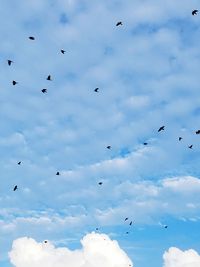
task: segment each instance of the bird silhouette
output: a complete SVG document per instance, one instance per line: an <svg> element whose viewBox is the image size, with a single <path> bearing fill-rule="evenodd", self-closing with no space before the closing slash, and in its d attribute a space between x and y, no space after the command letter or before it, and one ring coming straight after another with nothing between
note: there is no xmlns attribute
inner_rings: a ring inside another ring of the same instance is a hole
<svg viewBox="0 0 200 267"><path fill-rule="evenodd" d="M45 240L44 243L47 243L49 241Z"/></svg>
<svg viewBox="0 0 200 267"><path fill-rule="evenodd" d="M128 230L126 233L127 234L129 234Z"/></svg>
<svg viewBox="0 0 200 267"><path fill-rule="evenodd" d="M65 54L66 51L62 49L60 50L62 54Z"/></svg>
<svg viewBox="0 0 200 267"><path fill-rule="evenodd" d="M184 138L181 137L179 137L179 141L180 141Z"/></svg>
<svg viewBox="0 0 200 267"><path fill-rule="evenodd" d="M188 146L189 149L192 149L193 147L193 145Z"/></svg>
<svg viewBox="0 0 200 267"><path fill-rule="evenodd" d="M56 172L56 175L60 175L60 172Z"/></svg>
<svg viewBox="0 0 200 267"><path fill-rule="evenodd" d="M51 77L51 75L48 75L48 77L46 79L50 81L52 80Z"/></svg>
<svg viewBox="0 0 200 267"><path fill-rule="evenodd" d="M10 66L13 62L12 60L7 60L8 65Z"/></svg>
<svg viewBox="0 0 200 267"><path fill-rule="evenodd" d="M101 185L104 183L102 182L97 183L100 185Z"/></svg>
<svg viewBox="0 0 200 267"><path fill-rule="evenodd" d="M195 14L196 16L198 12L199 11L195 9L195 10L192 11L192 15L194 16Z"/></svg>
<svg viewBox="0 0 200 267"><path fill-rule="evenodd" d="M35 40L35 37L31 36L28 38L31 40Z"/></svg>
<svg viewBox="0 0 200 267"><path fill-rule="evenodd" d="M42 89L41 92L43 93L47 93L47 89Z"/></svg>
<svg viewBox="0 0 200 267"><path fill-rule="evenodd" d="M126 217L124 221L127 221L128 219L128 217Z"/></svg>
<svg viewBox="0 0 200 267"><path fill-rule="evenodd" d="M145 146L149 144L146 142L144 142L143 145L145 145Z"/></svg>
<svg viewBox="0 0 200 267"><path fill-rule="evenodd" d="M116 26L118 26L122 25L122 22L120 21L116 23Z"/></svg>
<svg viewBox="0 0 200 267"><path fill-rule="evenodd" d="M111 149L111 148L110 144L108 147L107 145L107 149Z"/></svg>
<svg viewBox="0 0 200 267"><path fill-rule="evenodd" d="M14 79L12 82L13 86L14 85L18 84L18 81L17 83Z"/></svg>
<svg viewBox="0 0 200 267"><path fill-rule="evenodd" d="M95 88L94 91L95 92L99 92L99 88Z"/></svg>
<svg viewBox="0 0 200 267"><path fill-rule="evenodd" d="M161 126L158 130L159 133L161 131L164 130L165 126Z"/></svg>
<svg viewBox="0 0 200 267"><path fill-rule="evenodd" d="M13 191L16 191L18 189L17 185L15 185Z"/></svg>
<svg viewBox="0 0 200 267"><path fill-rule="evenodd" d="M200 130L197 130L196 133L197 135L200 134Z"/></svg>
<svg viewBox="0 0 200 267"><path fill-rule="evenodd" d="M132 225L132 221L128 224L131 226Z"/></svg>
<svg viewBox="0 0 200 267"><path fill-rule="evenodd" d="M169 227L166 225L164 225L164 228L167 229Z"/></svg>
<svg viewBox="0 0 200 267"><path fill-rule="evenodd" d="M20 161L16 164L21 165L21 161Z"/></svg>

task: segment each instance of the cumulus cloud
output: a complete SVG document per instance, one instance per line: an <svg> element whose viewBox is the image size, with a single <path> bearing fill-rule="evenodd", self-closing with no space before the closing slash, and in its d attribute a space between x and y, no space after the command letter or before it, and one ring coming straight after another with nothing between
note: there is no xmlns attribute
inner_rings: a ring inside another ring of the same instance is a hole
<svg viewBox="0 0 200 267"><path fill-rule="evenodd" d="M171 247L169 250L164 253L163 257L164 261L164 266L162 267L199 267L200 265L200 255L195 250L191 249L184 251L181 250L175 247Z"/></svg>
<svg viewBox="0 0 200 267"><path fill-rule="evenodd" d="M64 267L68 266L73 267L124 267L133 266L132 262L127 255L119 246L117 241L113 241L106 234L100 234L92 233L88 234L81 240L82 248L78 250L71 250L67 248L63 247L56 248L51 242L44 243L39 243L33 239L25 237L17 239L13 243L12 249L9 255L11 263L16 267L39 267L43 266L48 267Z"/></svg>

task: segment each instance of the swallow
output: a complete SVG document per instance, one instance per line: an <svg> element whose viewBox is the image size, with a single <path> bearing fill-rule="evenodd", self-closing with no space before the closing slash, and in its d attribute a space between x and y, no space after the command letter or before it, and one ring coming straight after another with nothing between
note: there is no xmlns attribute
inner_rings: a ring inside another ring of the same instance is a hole
<svg viewBox="0 0 200 267"><path fill-rule="evenodd" d="M179 141L180 141L184 138L181 137L179 137Z"/></svg>
<svg viewBox="0 0 200 267"><path fill-rule="evenodd" d="M56 175L60 175L60 172L56 172Z"/></svg>
<svg viewBox="0 0 200 267"><path fill-rule="evenodd" d="M21 161L20 161L16 164L21 165Z"/></svg>
<svg viewBox="0 0 200 267"><path fill-rule="evenodd" d="M95 88L94 91L95 92L99 92L99 88Z"/></svg>
<svg viewBox="0 0 200 267"><path fill-rule="evenodd" d="M46 79L50 81L52 80L51 77L51 75L48 75L48 77Z"/></svg>
<svg viewBox="0 0 200 267"><path fill-rule="evenodd" d="M192 11L192 15L194 16L195 14L196 16L198 12L199 11L195 9L195 10Z"/></svg>
<svg viewBox="0 0 200 267"><path fill-rule="evenodd" d="M102 182L97 183L100 185L101 185L104 183Z"/></svg>
<svg viewBox="0 0 200 267"><path fill-rule="evenodd" d="M145 145L145 146L149 144L146 142L144 142L143 145Z"/></svg>
<svg viewBox="0 0 200 267"><path fill-rule="evenodd" d="M189 149L192 149L193 147L193 145L188 146Z"/></svg>
<svg viewBox="0 0 200 267"><path fill-rule="evenodd" d="M14 85L18 84L18 81L17 83L14 79L12 82L13 86Z"/></svg>
<svg viewBox="0 0 200 267"><path fill-rule="evenodd" d="M132 221L128 224L131 226L132 225Z"/></svg>
<svg viewBox="0 0 200 267"><path fill-rule="evenodd" d="M126 217L124 221L127 221L128 219L128 217Z"/></svg>
<svg viewBox="0 0 200 267"><path fill-rule="evenodd" d="M47 89L42 89L41 92L43 93L47 93Z"/></svg>
<svg viewBox="0 0 200 267"><path fill-rule="evenodd" d="M197 130L196 133L197 135L200 134L200 130Z"/></svg>
<svg viewBox="0 0 200 267"><path fill-rule="evenodd" d="M120 21L116 23L116 26L120 26L121 25L122 27L122 22Z"/></svg>
<svg viewBox="0 0 200 267"><path fill-rule="evenodd" d="M8 65L10 66L13 62L12 60L7 60Z"/></svg>
<svg viewBox="0 0 200 267"><path fill-rule="evenodd" d="M161 131L164 130L165 126L161 126L158 130L159 133Z"/></svg>
<svg viewBox="0 0 200 267"><path fill-rule="evenodd" d="M111 148L110 144L108 147L107 145L107 149L111 149Z"/></svg>
<svg viewBox="0 0 200 267"><path fill-rule="evenodd" d="M16 184L13 190L14 191L16 191L18 188Z"/></svg>
<svg viewBox="0 0 200 267"><path fill-rule="evenodd" d="M60 50L62 54L65 54L66 51L62 49Z"/></svg>
<svg viewBox="0 0 200 267"><path fill-rule="evenodd" d="M31 40L35 40L35 37L31 36L28 38Z"/></svg>

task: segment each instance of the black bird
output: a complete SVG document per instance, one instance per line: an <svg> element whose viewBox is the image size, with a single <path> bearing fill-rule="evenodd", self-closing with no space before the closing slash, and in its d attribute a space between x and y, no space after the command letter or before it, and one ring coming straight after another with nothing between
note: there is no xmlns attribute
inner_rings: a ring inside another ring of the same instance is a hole
<svg viewBox="0 0 200 267"><path fill-rule="evenodd" d="M34 40L36 39L32 36L30 36L29 38L30 40Z"/></svg>
<svg viewBox="0 0 200 267"><path fill-rule="evenodd" d="M190 149L192 149L193 145L191 145L187 147Z"/></svg>
<svg viewBox="0 0 200 267"><path fill-rule="evenodd" d="M14 191L16 191L18 188L16 184L13 190Z"/></svg>
<svg viewBox="0 0 200 267"><path fill-rule="evenodd" d="M62 49L60 50L62 54L65 54L66 51Z"/></svg>
<svg viewBox="0 0 200 267"><path fill-rule="evenodd" d="M45 240L44 243L47 243L49 241Z"/></svg>
<svg viewBox="0 0 200 267"><path fill-rule="evenodd" d="M179 141L180 141L184 138L181 137L179 137Z"/></svg>
<svg viewBox="0 0 200 267"><path fill-rule="evenodd" d="M96 228L96 231L100 230L98 229L100 228Z"/></svg>
<svg viewBox="0 0 200 267"><path fill-rule="evenodd" d="M122 25L122 22L120 21L116 23L116 26L118 26Z"/></svg>
<svg viewBox="0 0 200 267"><path fill-rule="evenodd" d="M43 93L47 93L47 89L42 89L41 92Z"/></svg>
<svg viewBox="0 0 200 267"><path fill-rule="evenodd" d="M108 147L107 145L107 149L111 149L111 148L110 144Z"/></svg>
<svg viewBox="0 0 200 267"><path fill-rule="evenodd" d="M165 126L161 126L158 130L159 133L161 131L164 130Z"/></svg>
<svg viewBox="0 0 200 267"><path fill-rule="evenodd" d="M51 80L51 75L48 75L47 80L51 81L52 79Z"/></svg>
<svg viewBox="0 0 200 267"><path fill-rule="evenodd" d="M126 234L129 234L129 232L126 232Z"/></svg>
<svg viewBox="0 0 200 267"><path fill-rule="evenodd" d="M14 85L18 84L18 81L17 83L14 79L12 82L13 86Z"/></svg>
<svg viewBox="0 0 200 267"><path fill-rule="evenodd" d="M132 225L132 221L128 224L131 226Z"/></svg>
<svg viewBox="0 0 200 267"><path fill-rule="evenodd" d="M164 225L164 228L167 229L169 227L166 225Z"/></svg>
<svg viewBox="0 0 200 267"><path fill-rule="evenodd" d="M192 13L192 15L197 15L198 11L199 10L193 10Z"/></svg>
<svg viewBox="0 0 200 267"><path fill-rule="evenodd" d="M196 133L197 135L200 134L200 130L197 130Z"/></svg>
<svg viewBox="0 0 200 267"><path fill-rule="evenodd" d="M95 92L99 92L99 88L95 88L94 90Z"/></svg>
<svg viewBox="0 0 200 267"><path fill-rule="evenodd" d="M56 175L60 175L60 172L56 172Z"/></svg>
<svg viewBox="0 0 200 267"><path fill-rule="evenodd" d="M125 220L126 222L128 219L128 217L126 217Z"/></svg>
<svg viewBox="0 0 200 267"><path fill-rule="evenodd" d="M16 164L21 165L21 161L20 161Z"/></svg>
<svg viewBox="0 0 200 267"><path fill-rule="evenodd" d="M9 66L14 62L11 60L7 60Z"/></svg>
<svg viewBox="0 0 200 267"><path fill-rule="evenodd" d="M97 183L100 185L101 185L104 183L102 182Z"/></svg>
<svg viewBox="0 0 200 267"><path fill-rule="evenodd" d="M145 145L145 146L149 144L146 142L144 142L143 145Z"/></svg>

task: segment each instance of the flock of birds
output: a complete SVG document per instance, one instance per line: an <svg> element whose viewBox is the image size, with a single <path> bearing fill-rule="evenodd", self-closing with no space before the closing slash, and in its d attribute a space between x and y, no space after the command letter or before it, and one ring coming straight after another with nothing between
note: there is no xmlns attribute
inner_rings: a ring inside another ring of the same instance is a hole
<svg viewBox="0 0 200 267"><path fill-rule="evenodd" d="M165 130L165 126L164 125L160 127L159 126L158 132L164 131ZM198 14L198 10L196 9L192 11L192 14L193 16ZM122 21L120 21L116 23L116 27L118 27L123 25ZM14 62L12 60L8 59L7 62L10 67ZM45 80L52 81L52 76L50 75L49 74ZM44 88L40 91L44 94L47 93L48 90L45 88ZM33 36L31 36L27 38L32 41L35 41L35 37ZM17 85L18 83L18 81L13 80L12 82L13 86ZM62 49L59 51L63 54L65 54L67 52L63 49ZM95 88L94 91L95 93L99 93L99 88ZM15 191L19 188L18 187L16 184L13 189L13 191ZM111 145L107 145L109 146L105 147L109 150L112 148ZM161 224L159 225L163 226L165 229L169 226ZM103 185L103 182L100 181L98 184L99 186ZM189 149L192 149L193 147L192 143L191 145L188 146ZM200 134L200 130L197 130L196 133L198 135ZM178 139L180 141L183 139L180 135ZM146 142L145 142L142 144L146 146L149 144ZM133 223L133 221L130 221L129 224L130 227ZM23 163L20 161L16 164L20 165ZM58 171L57 170L56 175L60 175L60 172ZM129 219L127 216L124 221L128 221ZM100 230L98 229L100 228L96 228L96 231ZM126 234L130 233L127 230ZM44 242L47 243L46 239Z"/></svg>

